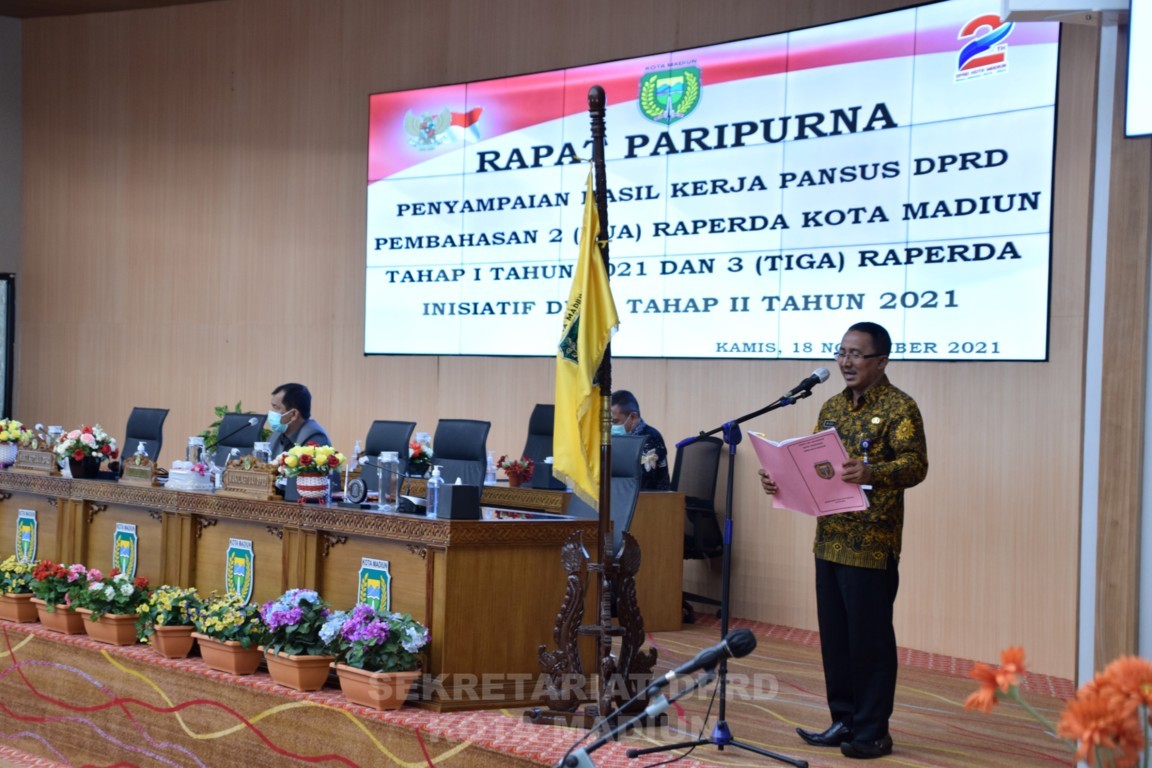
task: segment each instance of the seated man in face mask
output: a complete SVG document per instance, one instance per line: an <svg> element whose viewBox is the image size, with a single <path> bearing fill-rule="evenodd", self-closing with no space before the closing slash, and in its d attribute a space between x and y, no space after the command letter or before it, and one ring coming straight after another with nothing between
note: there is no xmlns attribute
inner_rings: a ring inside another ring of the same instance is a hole
<svg viewBox="0 0 1152 768"><path fill-rule="evenodd" d="M314 444L318 446L331 445L331 441L325 431L315 420L311 419L311 395L306 386L295 383L279 385L272 393L271 408L268 414L266 426L272 430L271 445L271 454L274 459L281 453L297 445Z"/></svg>
<svg viewBox="0 0 1152 768"><path fill-rule="evenodd" d="M644 469L641 481L641 490L667 491L671 488L665 442L660 432L643 421L637 400L631 392L623 390L613 392L610 402L610 411L612 423L612 435L625 434L646 437L640 460Z"/></svg>

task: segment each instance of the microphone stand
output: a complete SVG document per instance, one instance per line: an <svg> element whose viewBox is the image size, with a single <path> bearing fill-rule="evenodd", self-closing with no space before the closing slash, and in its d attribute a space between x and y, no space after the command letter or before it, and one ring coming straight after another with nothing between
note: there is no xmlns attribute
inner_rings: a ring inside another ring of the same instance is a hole
<svg viewBox="0 0 1152 768"><path fill-rule="evenodd" d="M716 671L709 670L699 678L694 678L692 684L669 698L663 695L653 699L645 709L626 721L607 732L586 748L571 751L553 768L595 768L589 755L610 741L616 740L618 736L641 724L647 718L655 718L665 712L671 703L708 684L716 678ZM611 714L605 721L612 722L632 702L627 702ZM633 749L626 752L629 757L634 757Z"/></svg>
<svg viewBox="0 0 1152 768"><path fill-rule="evenodd" d="M721 639L727 637L729 628L733 519L734 467L736 447L742 440L742 434L739 424L761 415L792 404L811 395L811 387L797 392L788 393L766 407L723 424L716 428L677 442L678 449L697 441L703 437L723 432L723 439L729 448L727 472L722 563L722 587L720 605ZM807 768L807 761L775 753L733 738L731 731L726 720L727 656L719 662L719 698L718 719L710 738L678 743L670 745L636 750L628 750L627 756L631 758L647 754L713 744L722 752L726 746L732 746L786 763L799 768Z"/></svg>

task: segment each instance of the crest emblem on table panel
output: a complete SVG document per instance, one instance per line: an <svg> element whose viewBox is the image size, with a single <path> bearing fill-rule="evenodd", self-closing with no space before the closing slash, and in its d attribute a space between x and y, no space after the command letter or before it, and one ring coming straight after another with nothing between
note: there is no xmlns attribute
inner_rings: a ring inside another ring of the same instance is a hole
<svg viewBox="0 0 1152 768"><path fill-rule="evenodd" d="M389 561L369 558L362 558L358 579L358 593L357 602L367 604L379 611L391 611L391 584L390 565Z"/></svg>
<svg viewBox="0 0 1152 768"><path fill-rule="evenodd" d="M814 464L817 475L822 479L829 480L835 477L835 471L831 462L827 461L822 461Z"/></svg>
<svg viewBox="0 0 1152 768"><path fill-rule="evenodd" d="M227 595L239 597L243 604L247 604L251 597L254 580L254 553L251 540L230 539L226 559L226 569L225 582Z"/></svg>
<svg viewBox="0 0 1152 768"><path fill-rule="evenodd" d="M135 578L136 574L138 558L138 540L136 528L134 524L117 523L114 538L113 565L130 578Z"/></svg>
<svg viewBox="0 0 1152 768"><path fill-rule="evenodd" d="M32 563L36 562L38 539L38 521L34 510L21 509L18 514L16 524L16 531L15 552L20 563Z"/></svg>

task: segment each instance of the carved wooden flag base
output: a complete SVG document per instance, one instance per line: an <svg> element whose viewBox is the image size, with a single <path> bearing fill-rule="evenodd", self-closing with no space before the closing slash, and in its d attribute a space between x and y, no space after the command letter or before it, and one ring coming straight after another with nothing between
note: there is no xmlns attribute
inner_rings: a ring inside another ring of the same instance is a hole
<svg viewBox="0 0 1152 768"><path fill-rule="evenodd" d="M561 548L561 561L567 575L565 595L553 631L556 649L549 652L545 644L539 647L540 665L547 678L545 706L526 710L523 721L537 724L576 726L591 729L605 725L609 716L633 715L643 711L650 704L647 696L641 696L624 711L618 708L650 684L657 657L656 649L640 652L645 638L643 619L636 598L635 577L641 563L641 550L634 537L625 531L621 551L601 580L600 624L582 625L587 590L590 580L602 574L602 564L590 562L580 534L576 533ZM581 635L597 637L599 671L597 700L580 710L580 704L591 700L590 676L585 676L578 646ZM662 713L650 724L663 725L667 717ZM613 654L613 643L619 637L619 655ZM616 604L616 623L612 619L613 596ZM605 546L612 546L609 534Z"/></svg>

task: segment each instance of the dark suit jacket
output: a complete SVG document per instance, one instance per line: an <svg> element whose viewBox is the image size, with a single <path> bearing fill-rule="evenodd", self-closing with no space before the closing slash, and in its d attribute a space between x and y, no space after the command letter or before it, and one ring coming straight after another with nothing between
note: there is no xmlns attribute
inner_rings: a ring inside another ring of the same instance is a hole
<svg viewBox="0 0 1152 768"><path fill-rule="evenodd" d="M273 458L292 447L299 445L305 445L311 442L318 446L331 445L330 439L323 428L314 419L308 419L295 434L289 435L282 433L277 433L271 441L271 449Z"/></svg>

